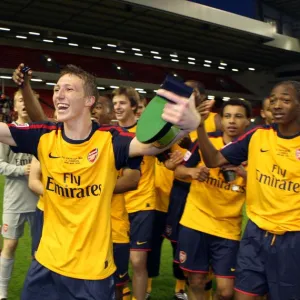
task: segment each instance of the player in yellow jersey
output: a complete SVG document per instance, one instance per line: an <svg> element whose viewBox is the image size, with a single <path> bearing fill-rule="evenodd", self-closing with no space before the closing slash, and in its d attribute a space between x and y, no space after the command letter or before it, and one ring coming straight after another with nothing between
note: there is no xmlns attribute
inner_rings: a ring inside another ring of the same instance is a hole
<svg viewBox="0 0 300 300"><path fill-rule="evenodd" d="M155 157L151 156L144 156L141 166L141 177L137 190L125 193L125 202L127 211L129 215L130 225L130 259L133 271L133 276L132 280L134 297L138 299L144 299L146 295L147 281L148 277L147 270L147 257L148 253L152 248L152 234L155 215L155 206L156 198L154 180L154 173ZM137 124L135 115L138 103L140 99L137 91L130 87L121 87L113 91L113 103L116 117L121 127L131 132L135 133Z"/></svg>
<svg viewBox="0 0 300 300"><path fill-rule="evenodd" d="M265 123L265 124L269 125L273 123L274 121L272 113L270 109L270 100L269 98L265 98L262 102L262 107L260 112L261 116L263 119Z"/></svg>
<svg viewBox="0 0 300 300"><path fill-rule="evenodd" d="M152 233L155 215L155 204L156 198L154 180L154 171L155 157L144 156L141 166L141 178L139 184L138 189L134 191L125 194L125 202L127 211L129 215L130 225L130 260L133 271L132 285L133 289L133 294L136 299L145 299L146 293L148 276L147 267L147 256L149 251L151 251ZM116 118L119 122L119 125L130 132L135 133L136 127L136 120L135 115L138 103L140 99L137 91L130 87L121 87L113 91L113 102Z"/></svg>
<svg viewBox="0 0 300 300"><path fill-rule="evenodd" d="M300 184L300 82L288 81L277 84L270 93L270 109L276 124L261 126L249 131L234 142L228 145L219 152L209 141L202 125L198 130L201 151L205 162L208 167L217 167L230 163L236 166L248 159L247 180L247 213L249 220L242 239L237 259L235 288L236 292L236 299L240 300L257 299L268 293L271 300L293 299L300 299L300 262L298 253L300 248L300 204L299 200Z"/></svg>
<svg viewBox="0 0 300 300"><path fill-rule="evenodd" d="M216 168L208 169L201 160L201 154L198 147L198 139L191 147L191 156L185 164L177 167L175 173L178 178L186 179L191 178L190 171L187 167L195 167L199 168L200 173L197 179L192 181L184 212L181 219L177 252L177 258L180 263L181 268L187 272L188 276L190 291L196 299L204 299L206 280L211 266L217 282L216 299L232 299L233 293L235 263L240 240L242 219L242 208L245 200L246 190L246 172L242 166L234 169L237 178L230 182L226 182L222 173L225 169ZM250 122L251 112L251 107L248 102L237 99L232 99L223 105L220 112L222 123L223 132L209 133L209 139L218 150L243 134Z"/></svg>
<svg viewBox="0 0 300 300"><path fill-rule="evenodd" d="M171 241L173 252L173 256L175 260L178 236L179 221L180 221L185 206L186 200L190 187L191 179L183 180L175 177L170 194L170 202L166 219L166 224L164 234L165 237ZM186 297L185 288L186 277L183 272L179 267L178 262L173 262L173 274L176 279L175 292L175 298L177 296L182 298ZM184 83L194 88L195 102L198 107L206 98L206 94L204 86L202 83L194 80L189 80ZM213 132L217 130L221 130L220 117L218 114L210 112L205 118L205 124L210 132ZM197 140L197 132L194 131L189 134L190 139L185 139L184 143L182 143L180 148L175 144L170 150L180 150L185 155L185 159L189 158L190 152L185 149L190 147L192 141ZM198 168L190 168L189 171L194 179L198 177L200 172ZM207 299L210 299L210 295L212 286L212 282L210 280L206 286L207 294Z"/></svg>
<svg viewBox="0 0 300 300"><path fill-rule="evenodd" d="M57 123L48 122L34 123L24 126L8 125L0 122L0 141L13 146L13 150L33 154L40 160L44 190L44 222L42 236L36 255L27 275L21 297L22 300L71 299L78 298L87 300L93 298L103 300L115 299L114 277L115 267L113 260L111 232L111 200L117 178L117 170L126 166L133 168L140 160L139 155L156 155L161 151L150 144L142 144L129 133L118 127L101 125L91 121L90 109L98 95L96 80L92 75L73 65L69 65L62 72L54 88L53 99L54 105L57 110ZM161 90L159 94L172 100L165 108L162 117L167 121L184 128L177 138L180 138L199 125L200 117L196 112L193 96L188 103L184 97L177 98L175 94ZM21 64L14 75L14 79L23 87L23 98L33 100L32 106L37 106L30 85L29 76L23 77Z"/></svg>
<svg viewBox="0 0 300 300"><path fill-rule="evenodd" d="M129 224L128 215L125 206L125 202L123 193L137 188L140 177L140 171L125 168L119 173L111 203L112 235L114 260L116 267L115 277L116 289L116 300L125 299L130 296L130 290L126 287L129 280L128 270L129 260ZM33 249L37 250L41 238L43 225L43 200L42 196L43 192L43 186L41 180L41 174L40 163L35 157L32 162L32 171L29 177L29 186L34 192L40 196L36 211L35 231L33 241ZM91 112L92 118L100 124L109 124L114 117L112 100L107 96L99 96ZM125 295L123 296L123 290Z"/></svg>

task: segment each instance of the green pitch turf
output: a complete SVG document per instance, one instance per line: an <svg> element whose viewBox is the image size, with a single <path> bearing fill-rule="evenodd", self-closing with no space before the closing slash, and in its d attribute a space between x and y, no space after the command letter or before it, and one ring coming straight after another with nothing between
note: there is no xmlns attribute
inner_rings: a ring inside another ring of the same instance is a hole
<svg viewBox="0 0 300 300"><path fill-rule="evenodd" d="M29 229L26 225L25 235L20 239L16 254L15 260L15 264L12 278L9 287L8 300L16 300L20 299L20 295L26 274L31 262L31 247L30 245L31 241L29 233ZM153 280L152 299L159 300L164 300L173 299L175 281L172 275L172 250L169 242L165 241L163 245L162 255L161 262L161 276ZM0 175L0 212L2 216L3 204L2 206L3 194L4 178Z"/></svg>

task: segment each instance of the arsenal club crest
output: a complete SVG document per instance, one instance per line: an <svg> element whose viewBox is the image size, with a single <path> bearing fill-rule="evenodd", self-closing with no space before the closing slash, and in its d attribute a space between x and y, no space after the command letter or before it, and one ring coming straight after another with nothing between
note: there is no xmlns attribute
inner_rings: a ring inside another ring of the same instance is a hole
<svg viewBox="0 0 300 300"><path fill-rule="evenodd" d="M300 149L297 149L295 154L297 159L300 160Z"/></svg>
<svg viewBox="0 0 300 300"><path fill-rule="evenodd" d="M186 252L182 251L179 252L179 257L180 263L184 263L186 261L187 257L187 256Z"/></svg>
<svg viewBox="0 0 300 300"><path fill-rule="evenodd" d="M8 224L3 224L2 228L3 232L7 232L8 230Z"/></svg>
<svg viewBox="0 0 300 300"><path fill-rule="evenodd" d="M87 158L90 163L94 163L98 157L98 148L96 148L94 149L88 153L88 154Z"/></svg>

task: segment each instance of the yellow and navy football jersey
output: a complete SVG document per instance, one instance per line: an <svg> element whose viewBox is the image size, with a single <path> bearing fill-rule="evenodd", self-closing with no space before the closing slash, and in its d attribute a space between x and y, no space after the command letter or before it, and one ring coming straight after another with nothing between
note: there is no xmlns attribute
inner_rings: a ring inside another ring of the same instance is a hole
<svg viewBox="0 0 300 300"><path fill-rule="evenodd" d="M104 126L94 123L90 135L84 140L71 140L65 135L63 124L59 123L41 122L43 123L34 123L26 127L9 126L12 135L17 145L17 151L33 154L38 158L41 164L42 180L44 187L44 224L42 236L36 256L37 261L47 268L59 274L74 278L93 280L108 278L115 270L112 249L111 226L111 201L117 178L117 170L136 162L140 164L140 159L129 159L129 146L133 135L123 131L120 127Z"/></svg>
<svg viewBox="0 0 300 300"><path fill-rule="evenodd" d="M124 194L114 194L112 198L111 209L112 231L112 239L113 243L129 243L129 235L130 225L128 217L128 214L125 205L125 201Z"/></svg>
<svg viewBox="0 0 300 300"><path fill-rule="evenodd" d="M124 193L120 194L114 194L112 200L111 214L112 222L112 237L113 243L129 243L129 235L130 225L127 211L125 205L125 200ZM118 176L122 176L122 170L120 170ZM136 167L139 169L139 166Z"/></svg>
<svg viewBox="0 0 300 300"><path fill-rule="evenodd" d="M238 177L232 182L226 183L222 174L220 168L211 168L207 180L203 182L196 180L192 180L190 189L182 218L180 222L184 226L219 237L235 240L239 240L241 235L242 213L242 209L246 196L246 182L242 177ZM205 166L204 162L200 160L200 154L198 146L198 139L191 146L191 156L185 164L186 167L196 167ZM216 149L221 149L224 145L222 132L216 132L209 135L210 140Z"/></svg>
<svg viewBox="0 0 300 300"><path fill-rule="evenodd" d="M176 151L180 151L186 158L188 157L187 153L189 153L187 149L181 148L178 144L174 144L170 149L165 151L157 156L155 168L155 184L157 195L156 206L156 210L164 212L168 211L169 204L170 198L169 200L171 190L173 185L174 177L174 172L168 169L164 166L164 162L169 159L169 153Z"/></svg>
<svg viewBox="0 0 300 300"><path fill-rule="evenodd" d="M165 167L163 162L162 162L157 158L156 157L155 172L155 186L157 194L156 209L157 210L162 212L166 212L168 211L169 201L170 192L172 187L172 185L174 178L174 172L170 170Z"/></svg>
<svg viewBox="0 0 300 300"><path fill-rule="evenodd" d="M129 192L124 193L125 199L126 208L128 213L133 213L139 211L150 210L154 210L156 203L155 180L154 173L155 161L155 157L151 156L144 156L141 165L141 175L139 183L137 189ZM124 128L132 133L136 133L136 124L135 126Z"/></svg>
<svg viewBox="0 0 300 300"><path fill-rule="evenodd" d="M281 135L276 124L254 128L242 136L236 141L226 146L220 151L226 159L231 163L237 165L244 161L248 160L247 189L247 213L249 218L260 228L275 234L282 234L288 231L300 231L300 203L299 199L300 187L300 134L290 137L286 137Z"/></svg>

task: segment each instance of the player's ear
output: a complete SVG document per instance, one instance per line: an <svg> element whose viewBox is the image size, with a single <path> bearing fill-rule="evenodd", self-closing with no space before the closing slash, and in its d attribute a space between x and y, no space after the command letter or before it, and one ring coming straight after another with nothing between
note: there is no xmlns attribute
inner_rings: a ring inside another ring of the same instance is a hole
<svg viewBox="0 0 300 300"><path fill-rule="evenodd" d="M91 97L87 97L86 102L86 106L91 107L94 105L96 98L95 100L95 96L89 96Z"/></svg>

